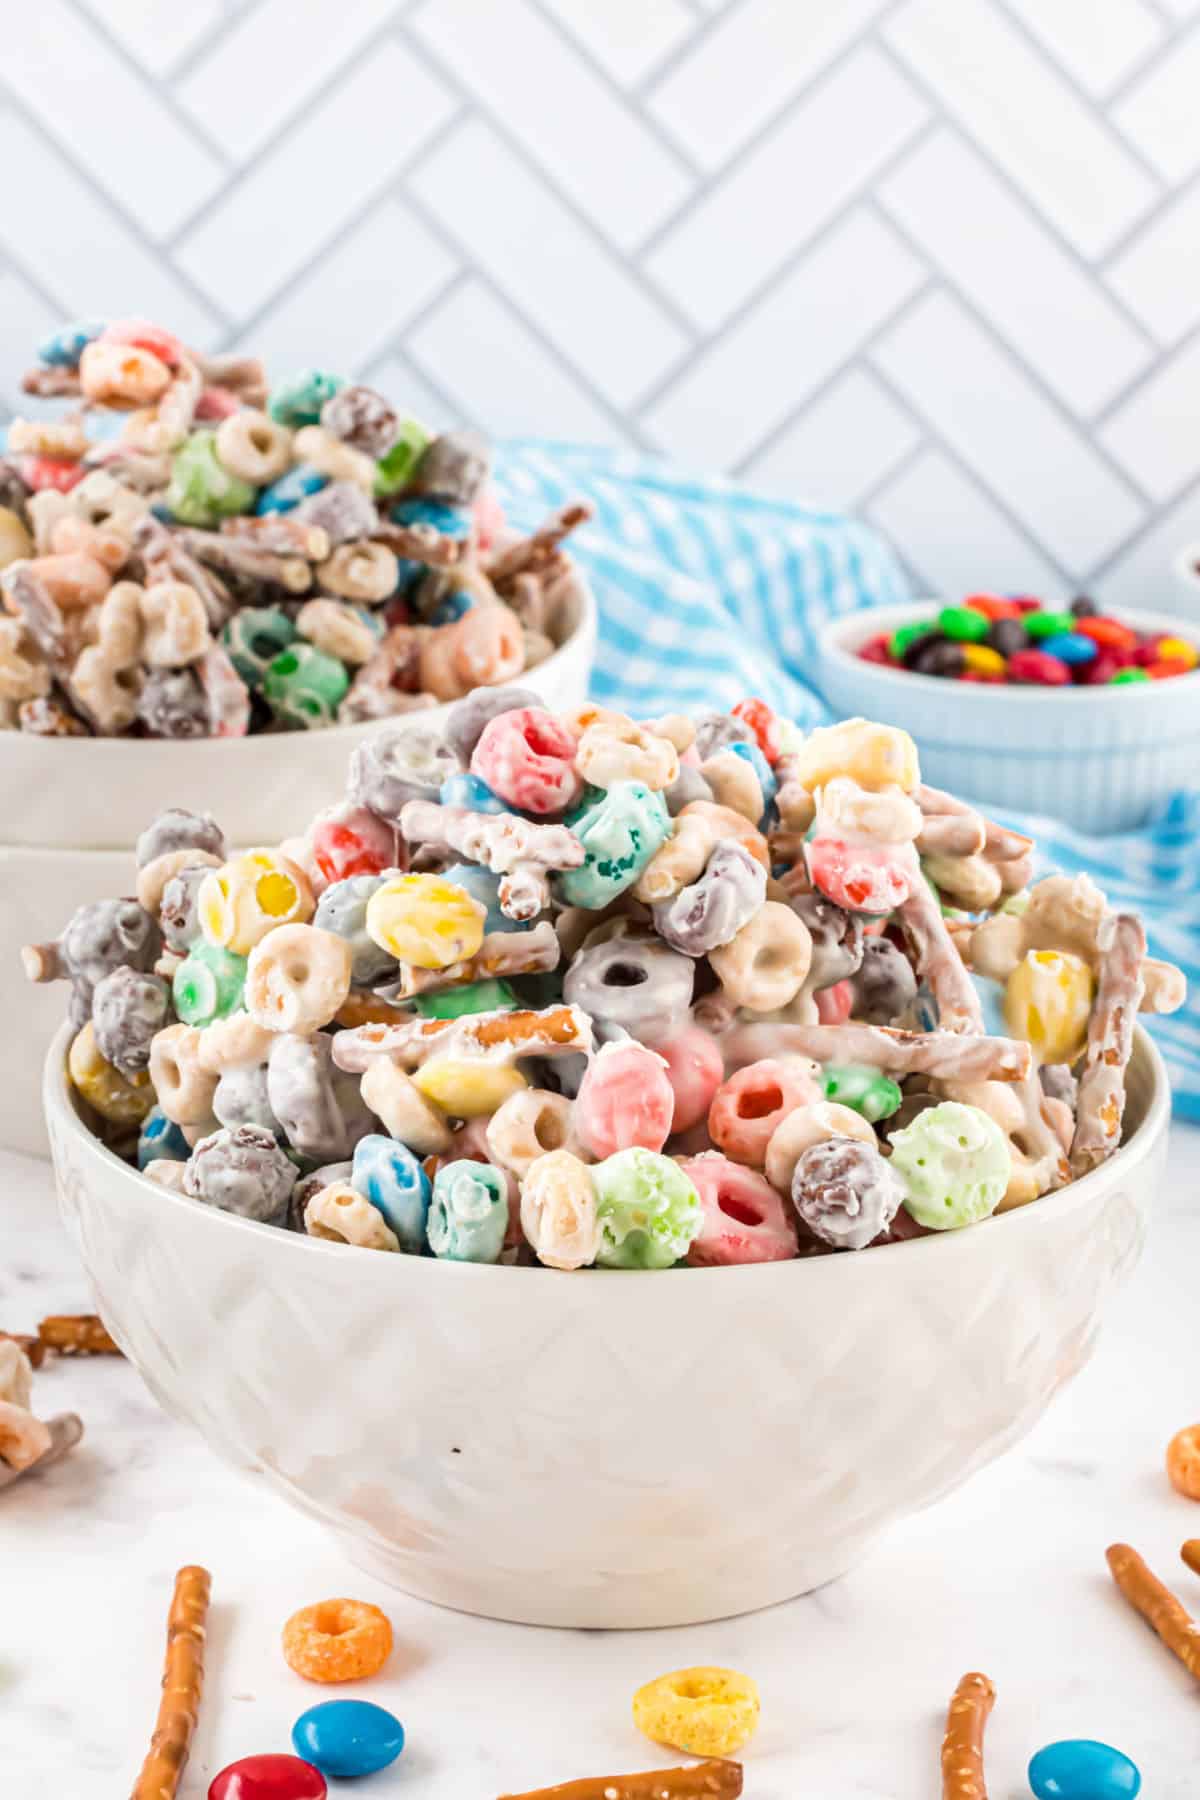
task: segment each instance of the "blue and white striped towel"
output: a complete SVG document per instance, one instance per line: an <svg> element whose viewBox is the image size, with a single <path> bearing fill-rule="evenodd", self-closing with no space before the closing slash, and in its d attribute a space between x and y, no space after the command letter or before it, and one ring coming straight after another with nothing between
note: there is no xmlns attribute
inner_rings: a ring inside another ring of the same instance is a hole
<svg viewBox="0 0 1200 1800"><path fill-rule="evenodd" d="M808 673L817 666L816 637L830 617L910 599L911 589L893 553L872 529L843 515L754 495L728 480L695 478L641 454L520 439L503 445L496 480L509 520L526 529L570 497L581 496L596 506L595 522L571 541L597 595L601 623L593 695L637 716L713 705L724 709L748 693L761 695L780 713L808 727L831 716ZM1200 1122L1200 792L1173 796L1148 826L1109 838L1088 838L1055 821L1007 815L1005 822L1036 836L1044 867L1091 874L1114 902L1136 907L1145 919L1153 952L1180 965L1189 977L1191 998L1184 1010L1151 1026L1171 1072L1178 1114Z"/></svg>

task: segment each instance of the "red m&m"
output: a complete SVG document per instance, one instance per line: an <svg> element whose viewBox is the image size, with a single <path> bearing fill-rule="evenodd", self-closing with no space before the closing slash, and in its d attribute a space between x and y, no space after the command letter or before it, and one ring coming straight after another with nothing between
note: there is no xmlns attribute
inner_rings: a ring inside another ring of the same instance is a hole
<svg viewBox="0 0 1200 1800"><path fill-rule="evenodd" d="M321 1773L309 1763L293 1755L272 1753L248 1756L230 1764L215 1777L208 1789L208 1800L326 1800L327 1785Z"/></svg>

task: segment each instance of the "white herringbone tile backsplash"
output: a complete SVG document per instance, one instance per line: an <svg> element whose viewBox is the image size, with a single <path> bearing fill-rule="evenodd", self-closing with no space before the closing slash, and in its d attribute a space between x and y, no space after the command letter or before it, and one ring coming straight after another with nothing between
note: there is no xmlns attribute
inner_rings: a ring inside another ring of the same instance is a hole
<svg viewBox="0 0 1200 1800"><path fill-rule="evenodd" d="M11 410L33 339L62 315L142 311L202 345L258 349L275 370L315 361L368 377L433 421L642 447L785 494L858 509L890 533L920 584L950 592L985 585L1154 603L1168 592L1170 558L1200 527L1200 0L188 0L31 0L6 7L0 79L0 400Z"/></svg>

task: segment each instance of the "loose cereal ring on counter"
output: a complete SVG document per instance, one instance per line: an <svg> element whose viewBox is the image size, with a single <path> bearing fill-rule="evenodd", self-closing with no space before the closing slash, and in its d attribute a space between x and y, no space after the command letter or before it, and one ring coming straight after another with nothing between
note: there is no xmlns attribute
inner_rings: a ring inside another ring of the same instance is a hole
<svg viewBox="0 0 1200 1800"><path fill-rule="evenodd" d="M853 719L802 738L757 700L698 719L636 721L592 704L558 718L523 694L479 689L458 700L443 728L388 721L352 753L348 798L284 844L231 852L215 820L171 808L137 843L136 898L80 907L59 938L25 950L30 978L71 983L69 1072L90 1124L167 1194L351 1250L574 1271L726 1267L890 1247L926 1233L969 1228L1064 1187L1118 1147L1135 1013L1180 1005L1183 976L1146 956L1143 927L1086 881L1053 876L1019 892L1031 846L921 780L915 747L897 728ZM314 488L320 523L273 516L270 555L320 553L370 499L352 481L342 495ZM437 537L438 568L454 569L470 526L431 494L394 531ZM331 398L315 375L270 416L302 437ZM379 411L361 395L343 409L365 444ZM691 766L717 798L669 799ZM467 480L475 451L437 462Z"/></svg>
<svg viewBox="0 0 1200 1800"><path fill-rule="evenodd" d="M179 739L318 727L389 717L514 680L556 649L569 625L562 613L563 542L592 512L582 501L563 507L527 538L507 530L490 479L490 448L472 432L433 432L373 390L312 369L268 388L263 365L253 358L208 357L145 321L85 321L51 335L23 380L24 391L64 407L59 417L13 420L0 461L0 690L0 727L58 736L130 734ZM674 768L673 747L647 735L647 755L660 775Z"/></svg>

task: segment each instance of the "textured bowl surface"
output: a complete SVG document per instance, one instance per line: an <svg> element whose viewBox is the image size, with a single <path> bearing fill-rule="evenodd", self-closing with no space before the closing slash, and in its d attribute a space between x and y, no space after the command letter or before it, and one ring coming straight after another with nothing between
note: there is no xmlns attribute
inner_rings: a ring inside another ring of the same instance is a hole
<svg viewBox="0 0 1200 1800"><path fill-rule="evenodd" d="M1059 1194L970 1230L816 1261L655 1274L479 1267L337 1247L233 1218L158 1188L107 1153L76 1116L64 1079L65 1030L47 1060L46 1101L60 1194L106 1322L163 1406L199 1429L223 1458L259 1469L280 1493L342 1535L353 1558L415 1596L518 1622L582 1627L668 1626L715 1618L780 1601L844 1573L881 1529L940 1497L1020 1437L1088 1357L1107 1297L1136 1261L1165 1153L1169 1106L1165 1068L1140 1029L1131 1069L1126 1144L1106 1166Z"/></svg>
<svg viewBox="0 0 1200 1800"><path fill-rule="evenodd" d="M175 805L217 817L231 844L271 843L305 828L316 811L342 799L350 754L363 737L379 729L379 722L321 730L263 734L236 740L153 741L112 738L55 740L18 732L0 731L0 845L46 848L131 850L137 836L158 810ZM571 629L559 649L517 681L556 709L578 705L586 696L596 642L596 602L582 573L574 564L564 580L563 617ZM435 725L449 708L440 706L412 716Z"/></svg>
<svg viewBox="0 0 1200 1800"><path fill-rule="evenodd" d="M41 1104L41 1064L65 1011L67 989L62 983L32 988L24 978L19 957L21 945L54 938L78 905L132 891L134 840L157 812L172 804L215 816L233 845L269 844L306 827L316 811L343 798L350 756L357 742L380 726L371 724L222 741L171 743L114 739L48 740L18 732L0 731L0 1016L22 1020L22 1031L9 1033L0 1052L0 1147L43 1156L48 1149ZM583 577L574 569L565 609L574 629L555 654L519 680L554 709L574 707L586 698L597 636L595 602ZM434 725L448 709L436 708L413 716Z"/></svg>
<svg viewBox="0 0 1200 1800"><path fill-rule="evenodd" d="M938 604L907 605L858 613L830 624L821 637L818 685L837 716L862 715L906 728L918 744L923 776L929 783L998 807L1047 814L1090 832L1118 831L1142 824L1158 802L1173 790L1200 785L1200 672L1168 680L1110 688L1060 690L1033 686L992 686L921 676L862 661L854 652L871 638L906 623L935 616ZM1138 611L1135 622L1143 629L1179 632L1181 619L1167 614Z"/></svg>

